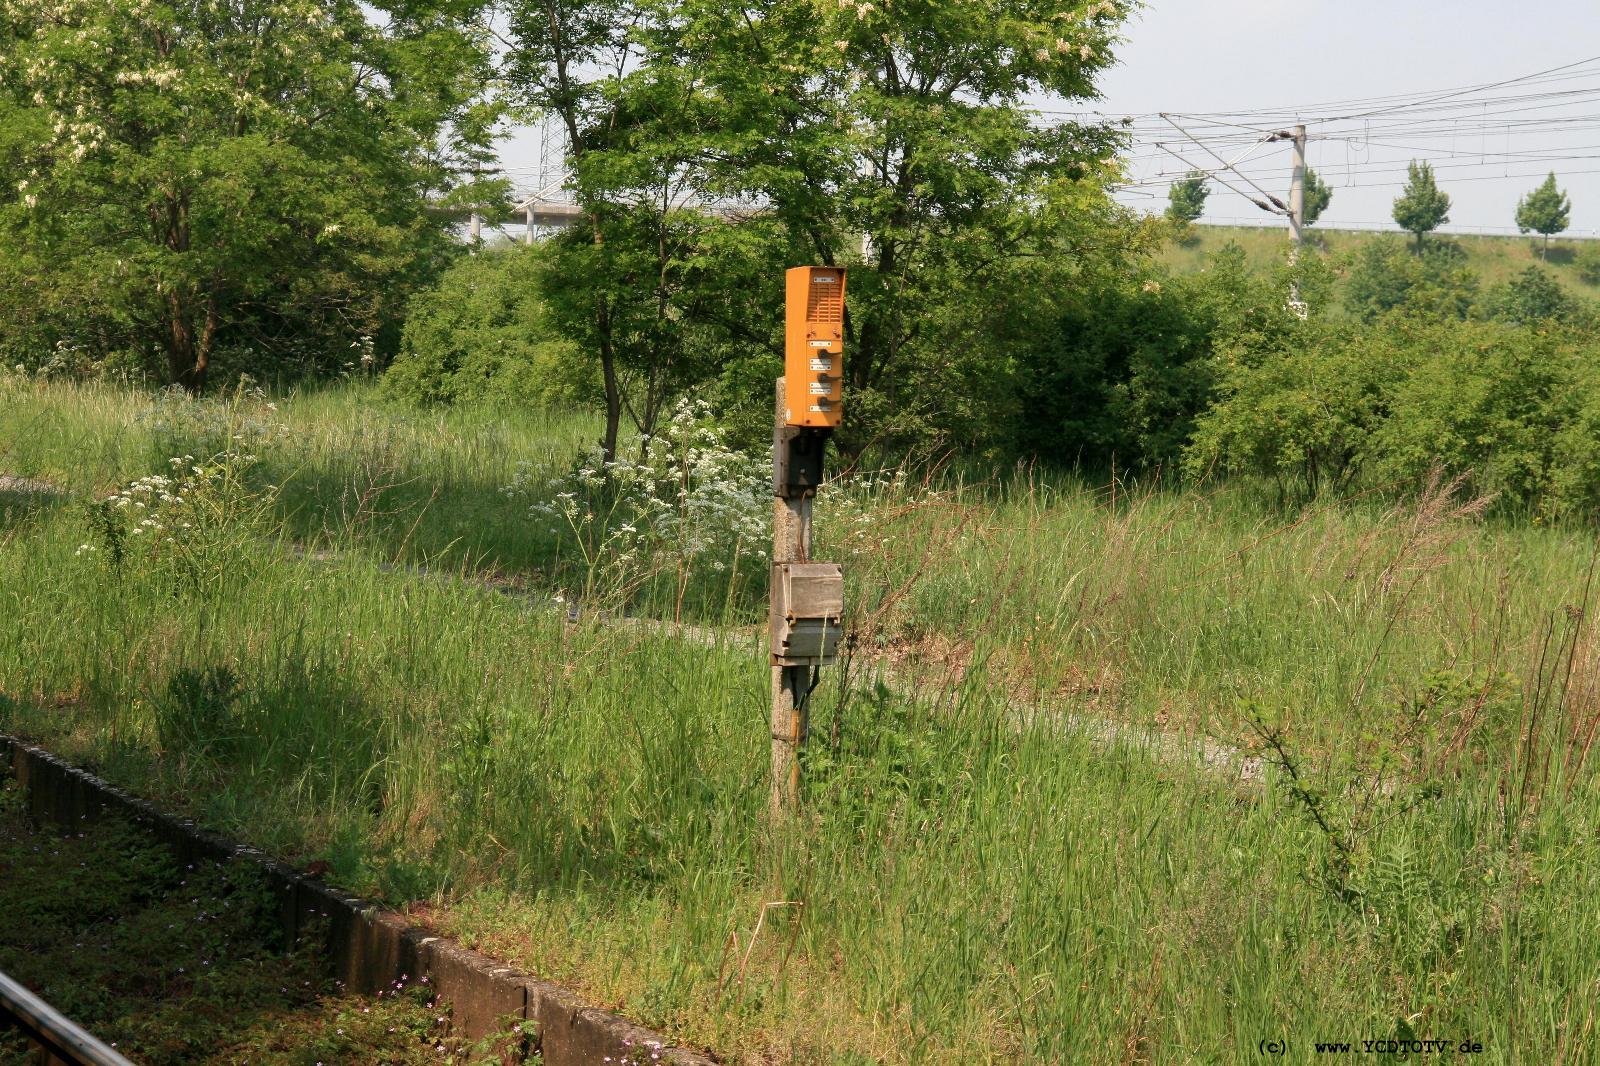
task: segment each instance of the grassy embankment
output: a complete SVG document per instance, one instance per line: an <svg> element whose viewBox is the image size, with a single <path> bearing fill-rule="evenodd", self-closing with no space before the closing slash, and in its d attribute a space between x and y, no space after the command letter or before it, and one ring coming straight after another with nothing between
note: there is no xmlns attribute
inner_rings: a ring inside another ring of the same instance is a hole
<svg viewBox="0 0 1600 1066"><path fill-rule="evenodd" d="M1600 811L1586 757L1596 720L1596 642L1583 614L1593 545L1588 531L1497 525L1439 494L1415 507L1359 501L1281 515L1240 489L1107 494L1066 480L826 493L817 553L845 561L860 645L949 677L916 697L880 686L865 660L818 688L805 817L775 833L765 823L767 665L742 642L710 647L653 630L575 624L465 581L428 580L375 565L397 557L445 571L489 570L536 586L558 572L517 502L498 493L520 458L559 468L593 429L584 419L399 416L354 389L286 401L257 475L284 484L203 580L182 581L163 568L108 568L79 501L0 500L0 726L23 731L209 823L299 859L326 858L340 882L411 906L474 942L737 1061L1245 1061L1270 1037L1308 1057L1310 1041L1416 1036L1482 1041L1488 1061L1584 1061L1597 1041ZM169 449L130 393L12 384L0 396L0 468L103 494L128 477L163 470ZM1062 729L1059 711L1241 739L1294 768L1263 788ZM274 536L345 551L331 564L288 554ZM731 622L756 616L761 589L735 589Z"/></svg>
<svg viewBox="0 0 1600 1066"><path fill-rule="evenodd" d="M1587 242L1552 240L1547 258L1541 258L1539 240L1531 237L1441 234L1429 238L1430 242L1454 244L1465 254L1464 264L1477 274L1485 287L1508 281L1531 265L1545 267L1571 294L1593 300L1600 296L1600 287L1585 283L1578 275L1575 259L1576 250ZM1219 226L1199 224L1191 228L1196 239L1186 243L1165 242L1159 259L1181 273L1203 268L1206 256L1231 241L1241 245L1251 266L1261 270L1281 261L1289 241L1284 227ZM1373 231L1317 230L1314 226L1309 232L1309 239L1332 256L1346 256L1365 244L1382 238L1402 242L1413 239L1403 234L1384 234Z"/></svg>

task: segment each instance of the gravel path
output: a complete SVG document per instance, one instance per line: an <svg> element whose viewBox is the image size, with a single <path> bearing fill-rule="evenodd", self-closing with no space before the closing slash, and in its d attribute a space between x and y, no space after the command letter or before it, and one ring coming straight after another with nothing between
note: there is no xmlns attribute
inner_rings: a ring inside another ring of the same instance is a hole
<svg viewBox="0 0 1600 1066"><path fill-rule="evenodd" d="M43 480L21 477L0 472L0 493L52 495L64 494L65 488Z"/></svg>

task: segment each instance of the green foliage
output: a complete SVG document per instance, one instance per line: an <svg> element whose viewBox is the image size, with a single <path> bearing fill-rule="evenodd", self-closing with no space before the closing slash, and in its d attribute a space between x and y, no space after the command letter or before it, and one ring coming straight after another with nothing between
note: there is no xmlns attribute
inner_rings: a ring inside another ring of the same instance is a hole
<svg viewBox="0 0 1600 1066"><path fill-rule="evenodd" d="M1072 291L1070 298L1061 301L1053 327L1037 339L1033 352L1016 367L1020 402L1012 435L1018 452L1062 464L1082 463L1096 469L1114 462L1126 466L1158 463L1186 439L1188 424L1209 392L1209 330L1193 305L1192 287L1166 279L1136 277Z"/></svg>
<svg viewBox="0 0 1600 1066"><path fill-rule="evenodd" d="M1213 371L1208 360L1215 335L1247 330L1281 304L1244 265L1242 251L1230 245L1212 256L1204 272L1184 278L1109 275L1069 288L1051 308L1051 320L1040 329L1027 356L1016 361L1020 403L1012 435L1017 452L1064 464L1154 466L1173 458L1188 438L1193 418L1208 402Z"/></svg>
<svg viewBox="0 0 1600 1066"><path fill-rule="evenodd" d="M765 213L748 212L732 224L695 204L695 198L738 190L708 188L707 163L718 155L716 131L731 118L736 102L717 98L704 83L705 70L687 62L675 35L685 33L691 5L641 0L598 0L559 7L536 0L518 0L506 6L510 32L517 45L507 54L507 90L523 107L553 116L563 127L583 223L548 243L544 290L552 323L596 370L607 420L601 444L607 460L615 459L624 416L642 436L650 436L675 395L729 364L775 345L771 308L781 301L782 267L801 258L782 225Z"/></svg>
<svg viewBox="0 0 1600 1066"><path fill-rule="evenodd" d="M1504 504L1550 518L1591 512L1600 496L1600 481L1591 456L1600 446L1593 395L1597 377L1595 368L1580 356L1585 344L1581 334L1530 328L1510 329L1498 324L1464 323L1402 331L1395 344L1397 358L1402 351L1409 365L1389 383L1388 415L1374 427L1370 446L1374 476L1382 480L1423 478L1436 463L1450 476L1462 476L1476 495L1498 495Z"/></svg>
<svg viewBox="0 0 1600 1066"><path fill-rule="evenodd" d="M1395 222L1403 229L1416 235L1418 250L1422 249L1424 236L1449 220L1450 197L1438 189L1430 163L1412 161L1408 166L1408 181L1401 195L1394 201L1392 214Z"/></svg>
<svg viewBox="0 0 1600 1066"><path fill-rule="evenodd" d="M1393 237L1377 237L1361 245L1349 260L1343 298L1346 310L1368 323L1392 311L1436 317L1465 318L1471 311L1478 293L1478 278L1466 263L1466 256L1456 244L1437 242L1413 251Z"/></svg>
<svg viewBox="0 0 1600 1066"><path fill-rule="evenodd" d="M1544 237L1542 249L1547 251L1550 236L1566 229L1569 225L1571 204L1566 194L1558 188L1553 170L1544 182L1532 192L1518 201L1515 220L1520 232L1536 232Z"/></svg>
<svg viewBox="0 0 1600 1066"><path fill-rule="evenodd" d="M1570 295L1549 272L1537 266L1529 266L1506 283L1494 287L1485 294L1484 309L1489 316L1513 323L1530 325L1550 321L1568 322L1578 317L1582 309L1578 299Z"/></svg>
<svg viewBox="0 0 1600 1066"><path fill-rule="evenodd" d="M1592 241L1581 242L1574 258L1575 265L1579 278L1588 285L1600 285L1600 241Z"/></svg>
<svg viewBox="0 0 1600 1066"><path fill-rule="evenodd" d="M1217 402L1198 417L1196 432L1183 460L1191 475L1254 473L1302 483L1311 493L1345 486L1357 473L1373 423L1378 415L1383 382L1392 371L1380 354L1359 343L1341 343L1345 330L1312 320L1295 326L1270 344L1241 344L1219 353Z"/></svg>
<svg viewBox="0 0 1600 1066"><path fill-rule="evenodd" d="M1600 411L1591 400L1598 372L1581 355L1586 342L1582 332L1512 327L1496 322L1430 319L1396 314L1361 332L1311 324L1291 343L1245 348L1230 353L1220 372L1217 403L1202 415L1184 463L1191 472L1247 473L1269 476L1312 493L1355 485L1418 486L1434 471L1459 480L1475 495L1499 497L1500 504L1550 517L1586 513L1600 498Z"/></svg>
<svg viewBox="0 0 1600 1066"><path fill-rule="evenodd" d="M1201 218L1210 190L1206 174L1199 171L1191 171L1184 178L1170 185L1168 194L1169 204L1165 213L1168 218L1180 223L1191 223Z"/></svg>
<svg viewBox="0 0 1600 1066"><path fill-rule="evenodd" d="M263 374L329 365L363 336L389 344L408 289L435 267L447 244L446 221L427 213L428 199L485 158L494 116L475 101L484 55L478 33L423 5L389 11L381 28L349 0L255 0L169 4L126 0L13 0L0 6L0 206L0 306L33 307L18 320L0 319L0 349L30 363L60 340L153 369L164 379L198 389L210 367Z"/></svg>
<svg viewBox="0 0 1600 1066"><path fill-rule="evenodd" d="M1333 195L1332 188L1322 180L1315 170L1308 167L1305 172L1304 199L1304 221L1307 226L1314 225L1331 202Z"/></svg>
<svg viewBox="0 0 1600 1066"><path fill-rule="evenodd" d="M584 4L563 10L559 33L548 5L527 0L513 5L510 81L519 99L560 115L572 146L576 193L587 214L585 227L560 241L565 291L549 293L559 319L601 369L607 393L607 448L613 448L624 409L647 434L675 388L719 373L702 353L767 363L776 352L781 266L807 261L850 266L845 403L853 413L838 441L851 454L878 442L923 439L935 421L926 407L951 384L991 381L988 351L953 350L938 328L953 303L977 308L989 276L1048 245L1087 187L1104 204L1103 178L1118 135L1106 128L1068 123L1041 128L1021 102L1032 92L1079 98L1093 95L1093 77L1111 62L1110 46L1123 10L1114 4L1077 2L1045 11L1014 0L887 9L867 1L820 9L807 0L773 0L747 19L728 19L726 6L702 0L641 0ZM763 203L771 208L718 219L693 208L696 196L732 205Z"/></svg>
<svg viewBox="0 0 1600 1066"><path fill-rule="evenodd" d="M1204 270L1184 276L1108 271L1063 288L1050 306L1051 317L1032 327L1029 351L1014 361L1018 401L1009 439L1015 452L1057 464L1150 469L1177 462L1190 439L1196 418L1212 403L1218 352L1240 345L1279 345L1296 332L1298 321L1286 306L1291 280L1320 315L1331 304L1331 273L1320 255L1304 255L1294 269L1285 264L1268 273L1249 269L1242 249L1231 243L1209 256Z"/></svg>
<svg viewBox="0 0 1600 1066"><path fill-rule="evenodd" d="M592 370L580 364L574 346L556 333L540 289L544 266L538 249L515 245L462 257L443 273L437 286L415 295L408 305L399 354L383 376L383 392L415 405L484 404L508 408L592 401L601 390Z"/></svg>

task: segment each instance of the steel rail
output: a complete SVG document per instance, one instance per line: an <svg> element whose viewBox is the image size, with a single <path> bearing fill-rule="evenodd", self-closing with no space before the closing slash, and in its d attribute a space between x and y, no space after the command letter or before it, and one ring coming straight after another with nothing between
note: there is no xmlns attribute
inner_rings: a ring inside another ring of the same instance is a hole
<svg viewBox="0 0 1600 1066"><path fill-rule="evenodd" d="M19 982L0 971L0 1023L10 1023L46 1051L45 1063L66 1063L75 1066L135 1066L131 1061L62 1014Z"/></svg>

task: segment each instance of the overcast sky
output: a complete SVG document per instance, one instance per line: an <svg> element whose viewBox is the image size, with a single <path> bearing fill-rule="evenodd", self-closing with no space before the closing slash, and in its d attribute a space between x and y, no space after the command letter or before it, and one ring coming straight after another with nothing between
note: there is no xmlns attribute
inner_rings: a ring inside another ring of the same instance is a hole
<svg viewBox="0 0 1600 1066"><path fill-rule="evenodd" d="M1166 149L1210 170L1219 161L1157 116L1166 111L1228 162L1253 151L1238 167L1264 189L1287 201L1289 150L1285 144L1252 145L1263 130L1311 119L1410 105L1366 118L1310 125L1309 161L1335 191L1325 224L1392 225L1390 211L1411 157L1431 160L1441 186L1453 199L1449 229L1514 232L1515 202L1553 169L1572 198L1572 232L1600 236L1600 0L1176 0L1154 0L1128 22L1117 66L1102 78L1103 100L1088 105L1109 115L1138 114L1128 165L1137 184L1120 195L1125 202L1153 210L1165 208L1167 181L1189 168ZM538 179L539 138L525 129L504 141L501 160L519 189L531 189ZM1203 221L1285 224L1231 191L1215 186ZM1452 97L1419 114L1415 102L1388 99L1406 94L1428 94L1520 78L1559 67L1568 68L1538 79ZM1221 112L1196 121L1180 116ZM1256 195L1240 178L1232 179L1245 192Z"/></svg>
<svg viewBox="0 0 1600 1066"><path fill-rule="evenodd" d="M1600 0L1300 0L1155 0L1127 24L1118 66L1102 79L1103 101L1096 106L1108 113L1272 111L1245 121L1265 127L1302 118L1372 109L1317 106L1333 101L1439 91L1502 81L1600 56ZM1335 190L1325 221L1336 223L1386 223L1409 157L1433 160L1440 186L1452 196L1452 227L1514 227L1515 202L1553 169L1573 200L1573 230L1600 232L1600 63L1599 59L1538 80L1453 98L1431 115L1392 112L1335 125L1340 140L1317 141L1318 126L1310 125L1309 162ZM1140 119L1138 145L1131 153L1135 175L1149 181L1187 169L1152 143L1158 139L1209 169L1216 161L1158 118ZM1266 144L1240 168L1286 200L1288 147ZM1214 188L1205 220L1275 221L1238 195ZM1165 186L1155 185L1125 195L1128 202L1164 207ZM1251 133L1237 131L1244 140L1220 152L1228 161L1247 148ZM1553 91L1569 95L1521 101L1509 98ZM1565 119L1560 125L1528 119Z"/></svg>

